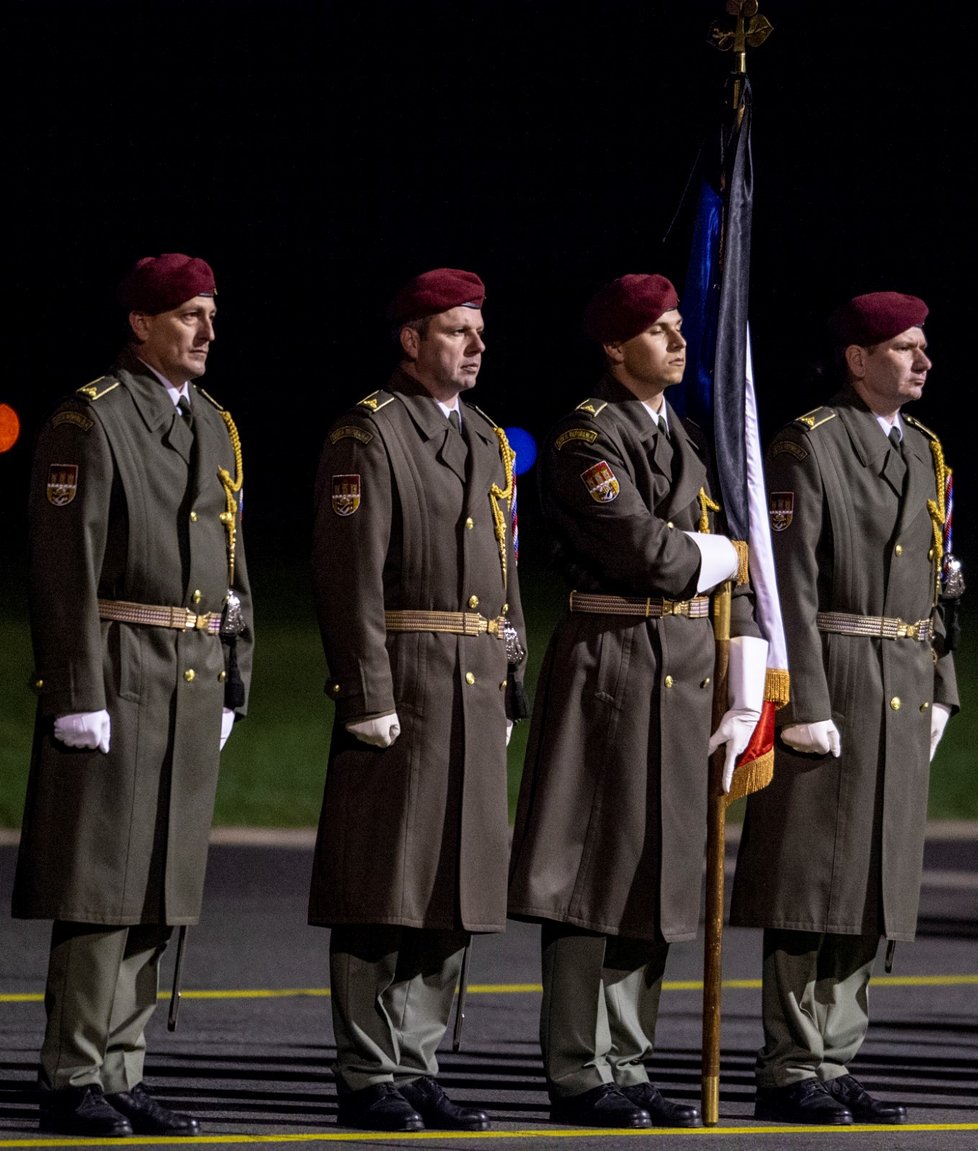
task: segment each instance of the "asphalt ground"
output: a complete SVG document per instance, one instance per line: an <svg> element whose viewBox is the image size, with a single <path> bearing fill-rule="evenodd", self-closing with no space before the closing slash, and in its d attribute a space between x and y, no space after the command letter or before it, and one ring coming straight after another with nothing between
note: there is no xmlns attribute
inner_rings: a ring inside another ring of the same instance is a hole
<svg viewBox="0 0 978 1151"><path fill-rule="evenodd" d="M724 933L719 1124L706 1129L636 1131L582 1130L550 1124L537 1039L540 993L537 927L513 922L504 934L474 939L461 1049L451 1051L451 1028L439 1054L441 1083L458 1103L485 1107L494 1122L491 1132L463 1135L432 1131L398 1135L370 1134L337 1127L328 995L327 931L306 925L305 908L312 847L310 833L214 833L201 924L189 930L177 1029L167 1030L168 1004L163 1001L148 1030L146 1081L164 1101L199 1117L203 1131L194 1139L112 1139L111 1146L294 1147L352 1143L375 1147L471 1148L497 1143L530 1151L632 1148L635 1140L673 1147L704 1139L726 1151L849 1149L855 1151L955 1150L978 1146L978 826L934 824L928 835L918 940L897 946L892 974L883 973L882 952L871 994L872 1027L853 1071L873 1093L908 1105L911 1123L897 1127L858 1125L848 1128L777 1126L752 1120L754 1054L760 1043L760 932L728 928ZM13 920L4 912L0 935L0 1147L104 1146L100 1141L39 1135L32 1089L43 1028L42 995L50 925ZM698 1102L700 1094L703 940L672 948L650 1075L668 1097ZM9 838L0 844L0 906L8 908L16 850ZM175 947L164 958L162 983L168 997Z"/></svg>

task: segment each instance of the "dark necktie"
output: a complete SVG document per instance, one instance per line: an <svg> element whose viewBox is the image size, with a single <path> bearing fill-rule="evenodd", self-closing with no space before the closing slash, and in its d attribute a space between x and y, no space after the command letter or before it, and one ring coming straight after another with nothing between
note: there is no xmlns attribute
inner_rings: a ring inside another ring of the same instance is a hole
<svg viewBox="0 0 978 1151"><path fill-rule="evenodd" d="M185 420L188 427L193 431L193 414L191 405L189 399L185 396L181 396L178 402L178 407L180 412Z"/></svg>
<svg viewBox="0 0 978 1151"><path fill-rule="evenodd" d="M654 460L657 467L664 475L671 477L672 471L673 449L667 423L660 419L657 425L657 433L654 448Z"/></svg>
<svg viewBox="0 0 978 1151"><path fill-rule="evenodd" d="M897 427L892 427L888 434L891 446L888 452L885 467L886 474L897 491L902 492L907 470L904 454L902 437Z"/></svg>
<svg viewBox="0 0 978 1151"><path fill-rule="evenodd" d="M449 416L448 417L451 424L458 433L461 434L461 418L459 410L456 408L449 412Z"/></svg>

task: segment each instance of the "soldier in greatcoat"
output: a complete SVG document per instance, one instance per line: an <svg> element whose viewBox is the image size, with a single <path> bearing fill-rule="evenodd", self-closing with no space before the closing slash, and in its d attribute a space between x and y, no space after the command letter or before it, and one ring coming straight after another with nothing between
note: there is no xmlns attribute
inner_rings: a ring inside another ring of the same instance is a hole
<svg viewBox="0 0 978 1151"><path fill-rule="evenodd" d="M198 922L220 751L236 718L245 714L252 644L250 595L238 514L241 479L240 444L230 416L194 382L203 375L214 330L216 284L208 263L184 255L168 254L139 261L119 288L131 338L112 370L63 401L41 428L36 446L30 492L30 608L38 711L13 898L14 916L54 919L45 1001L47 1024L40 1060L41 1129L65 1134L109 1137L142 1134L194 1135L198 1121L159 1104L142 1084L146 1025L156 1005L159 961L174 926Z"/></svg>
<svg viewBox="0 0 978 1151"><path fill-rule="evenodd" d="M705 844L709 752L725 743L727 778L761 714L767 645L758 635L746 580L733 593L729 709L711 740L715 644L708 592L739 573L738 550L724 534L704 436L664 400L665 389L683 378L686 347L675 288L660 275L627 275L603 287L588 304L586 330L603 349L607 370L592 394L552 429L541 454L541 503L556 543L556 562L570 589L569 609L556 626L539 678L513 836L509 916L541 922L543 997L540 1032L553 1121L602 1126L699 1126L698 1108L668 1100L650 1083L645 1063L652 1053L659 997L669 944L694 938L698 930Z"/></svg>
<svg viewBox="0 0 978 1151"><path fill-rule="evenodd" d="M923 327L928 308L919 298L891 291L856 296L833 315L829 330L845 367L846 385L829 403L793 421L773 439L767 465L774 553L790 662L791 702L777 714L780 727L773 783L749 797L732 898L731 923L763 928L763 1045L756 1064L757 1118L802 1123L906 1122L906 1107L871 1097L848 1071L868 1029L868 986L880 939L912 940L915 934L927 807L929 765L950 713L959 707L952 657L945 644L940 599L947 470L937 436L901 409L922 394L930 364Z"/></svg>
<svg viewBox="0 0 978 1151"><path fill-rule="evenodd" d="M309 901L310 923L330 927L331 1010L335 1037L339 1124L367 1129L408 1131L428 1127L483 1131L490 1124L484 1111L452 1103L437 1082L436 1049L446 1028L469 934L504 930L508 836L506 749L512 720L519 717L525 645L513 536L514 457L502 429L460 396L474 386L481 366L484 286L474 273L440 267L414 278L395 296L389 315L400 360L386 387L367 396L337 421L326 436L318 471L312 560L315 594L335 715Z"/></svg>

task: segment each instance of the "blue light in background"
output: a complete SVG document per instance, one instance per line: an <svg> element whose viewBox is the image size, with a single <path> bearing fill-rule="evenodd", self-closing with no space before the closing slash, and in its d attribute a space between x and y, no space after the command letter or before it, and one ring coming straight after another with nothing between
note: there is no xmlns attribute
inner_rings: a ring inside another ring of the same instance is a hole
<svg viewBox="0 0 978 1151"><path fill-rule="evenodd" d="M534 437L525 429L517 427L508 427L504 429L511 447L516 454L515 469L517 476L529 471L537 459L537 445Z"/></svg>

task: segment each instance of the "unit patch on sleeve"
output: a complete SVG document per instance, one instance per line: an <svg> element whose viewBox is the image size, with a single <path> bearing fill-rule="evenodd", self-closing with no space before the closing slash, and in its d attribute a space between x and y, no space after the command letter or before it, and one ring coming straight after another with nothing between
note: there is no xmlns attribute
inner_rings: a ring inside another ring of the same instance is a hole
<svg viewBox="0 0 978 1151"><path fill-rule="evenodd" d="M788 491L784 492L771 492L769 499L769 513L771 530L775 532L783 532L789 527L793 519L794 492Z"/></svg>
<svg viewBox="0 0 978 1151"><path fill-rule="evenodd" d="M78 485L78 466L74 464L50 464L46 492L48 502L57 507L65 506L71 503L76 497Z"/></svg>
<svg viewBox="0 0 978 1151"><path fill-rule="evenodd" d="M577 441L582 441L588 443L593 443L597 438L597 432L593 430L575 427L565 431L558 436L554 442L554 447L556 451L560 451L566 443Z"/></svg>
<svg viewBox="0 0 978 1151"><path fill-rule="evenodd" d="M351 516L359 509L361 502L361 474L339 474L331 476L331 497L332 507L335 513L340 516Z"/></svg>
<svg viewBox="0 0 978 1151"><path fill-rule="evenodd" d="M335 429L329 433L329 437L331 444L335 444L343 439L350 438L354 439L363 444L367 444L373 439L373 434L355 425L345 425Z"/></svg>
<svg viewBox="0 0 978 1151"><path fill-rule="evenodd" d="M593 500L599 503L608 503L616 499L620 492L620 484L607 463L603 460L581 473L581 478Z"/></svg>

